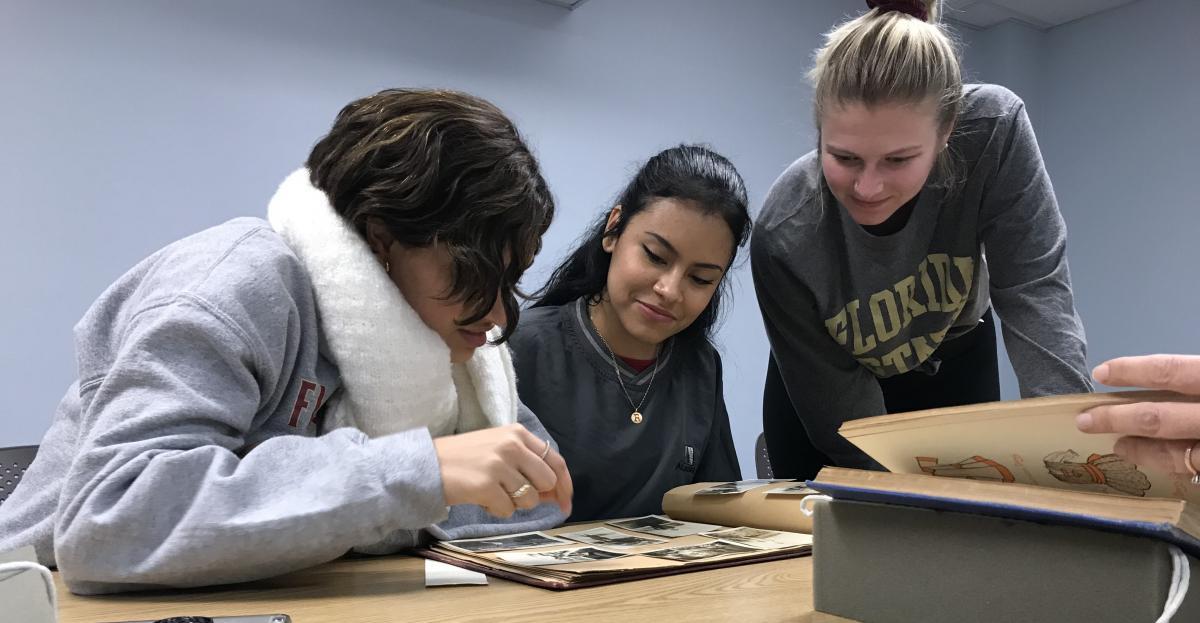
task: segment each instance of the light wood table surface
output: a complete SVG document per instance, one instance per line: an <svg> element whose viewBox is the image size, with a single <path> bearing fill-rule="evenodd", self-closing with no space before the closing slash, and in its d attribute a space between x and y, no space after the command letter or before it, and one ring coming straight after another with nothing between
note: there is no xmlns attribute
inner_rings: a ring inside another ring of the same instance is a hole
<svg viewBox="0 0 1200 623"><path fill-rule="evenodd" d="M344 559L269 580L224 587L91 597L71 596L58 578L61 623L90 623L153 619L187 615L219 616L281 613L290 615L295 623L380 623L398 621L456 621L471 622L614 621L629 623L640 621L833 622L844 620L812 612L812 565L809 557L755 564L568 591L551 591L490 577L488 586L424 587L424 560L403 555L374 558Z"/></svg>

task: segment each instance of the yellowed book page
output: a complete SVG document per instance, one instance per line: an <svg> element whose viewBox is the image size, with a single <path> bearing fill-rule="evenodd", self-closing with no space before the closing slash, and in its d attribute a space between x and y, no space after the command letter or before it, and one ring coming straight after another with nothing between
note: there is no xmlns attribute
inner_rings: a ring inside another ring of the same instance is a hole
<svg viewBox="0 0 1200 623"><path fill-rule="evenodd" d="M814 480L820 483L871 490L877 490L1000 504L1088 515L1126 521L1184 524L1188 506L1186 502L1171 498L1145 498L1078 491L1072 491L1014 483L1003 483L987 481L929 477L924 475L907 474L833 467L824 467Z"/></svg>
<svg viewBox="0 0 1200 623"><path fill-rule="evenodd" d="M804 495L769 495L771 491L796 486L796 482L781 481L763 485L736 495L710 495L696 496L695 493L717 483L697 483L672 489L664 495L663 504L664 514L678 520L716 524L733 527L742 526L802 533L812 533L812 520L799 511L799 504Z"/></svg>
<svg viewBox="0 0 1200 623"><path fill-rule="evenodd" d="M1187 475L1162 473L1130 463L1111 453L1117 434L1085 434L1075 427L1074 416L1095 406L1150 400L1171 400L1183 398L1166 392L1126 393L1076 395L994 403L871 418L845 423L841 434L892 472L1025 484L1138 497L1170 497L1200 502L1200 488L1191 487Z"/></svg>
<svg viewBox="0 0 1200 623"><path fill-rule="evenodd" d="M812 536L808 534L752 528L744 527L727 528L702 534L715 539L731 542L761 550L773 550L796 547L811 546L813 541Z"/></svg>

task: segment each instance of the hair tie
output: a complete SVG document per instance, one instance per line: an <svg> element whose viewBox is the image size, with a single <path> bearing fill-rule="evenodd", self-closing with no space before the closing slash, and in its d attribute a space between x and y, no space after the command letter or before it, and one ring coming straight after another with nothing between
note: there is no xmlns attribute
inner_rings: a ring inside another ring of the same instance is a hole
<svg viewBox="0 0 1200 623"><path fill-rule="evenodd" d="M871 9L879 9L881 14L894 11L900 12L914 17L923 21L927 21L928 17L928 10L926 4L921 0L867 0L866 4Z"/></svg>

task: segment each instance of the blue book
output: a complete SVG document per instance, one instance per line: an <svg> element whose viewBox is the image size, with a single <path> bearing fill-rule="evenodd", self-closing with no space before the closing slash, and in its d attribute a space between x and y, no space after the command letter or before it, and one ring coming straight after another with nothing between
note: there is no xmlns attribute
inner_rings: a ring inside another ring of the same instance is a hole
<svg viewBox="0 0 1200 623"><path fill-rule="evenodd" d="M1100 493L1075 491L1012 483L826 467L807 486L838 500L868 502L990 516L1055 525L1073 526L1146 537L1174 544L1193 557L1200 558L1200 511L1181 499L1132 497Z"/></svg>

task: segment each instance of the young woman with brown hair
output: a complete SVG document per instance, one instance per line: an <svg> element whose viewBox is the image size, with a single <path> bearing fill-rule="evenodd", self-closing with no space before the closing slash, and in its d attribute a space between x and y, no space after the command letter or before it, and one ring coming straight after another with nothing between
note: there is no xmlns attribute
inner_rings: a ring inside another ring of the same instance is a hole
<svg viewBox="0 0 1200 623"><path fill-rule="evenodd" d="M86 593L237 582L274 575L336 558L349 550L390 552L428 537L457 538L552 527L570 512L571 483L563 460L534 416L519 402L505 340L518 320L514 286L538 249L555 208L537 164L511 122L488 101L451 91L389 90L348 104L302 168L283 181L269 206L269 220L239 218L173 243L144 260L105 291L75 328L79 377L67 392L25 480L0 509L0 550L32 543L42 564L57 565L71 591Z"/></svg>

